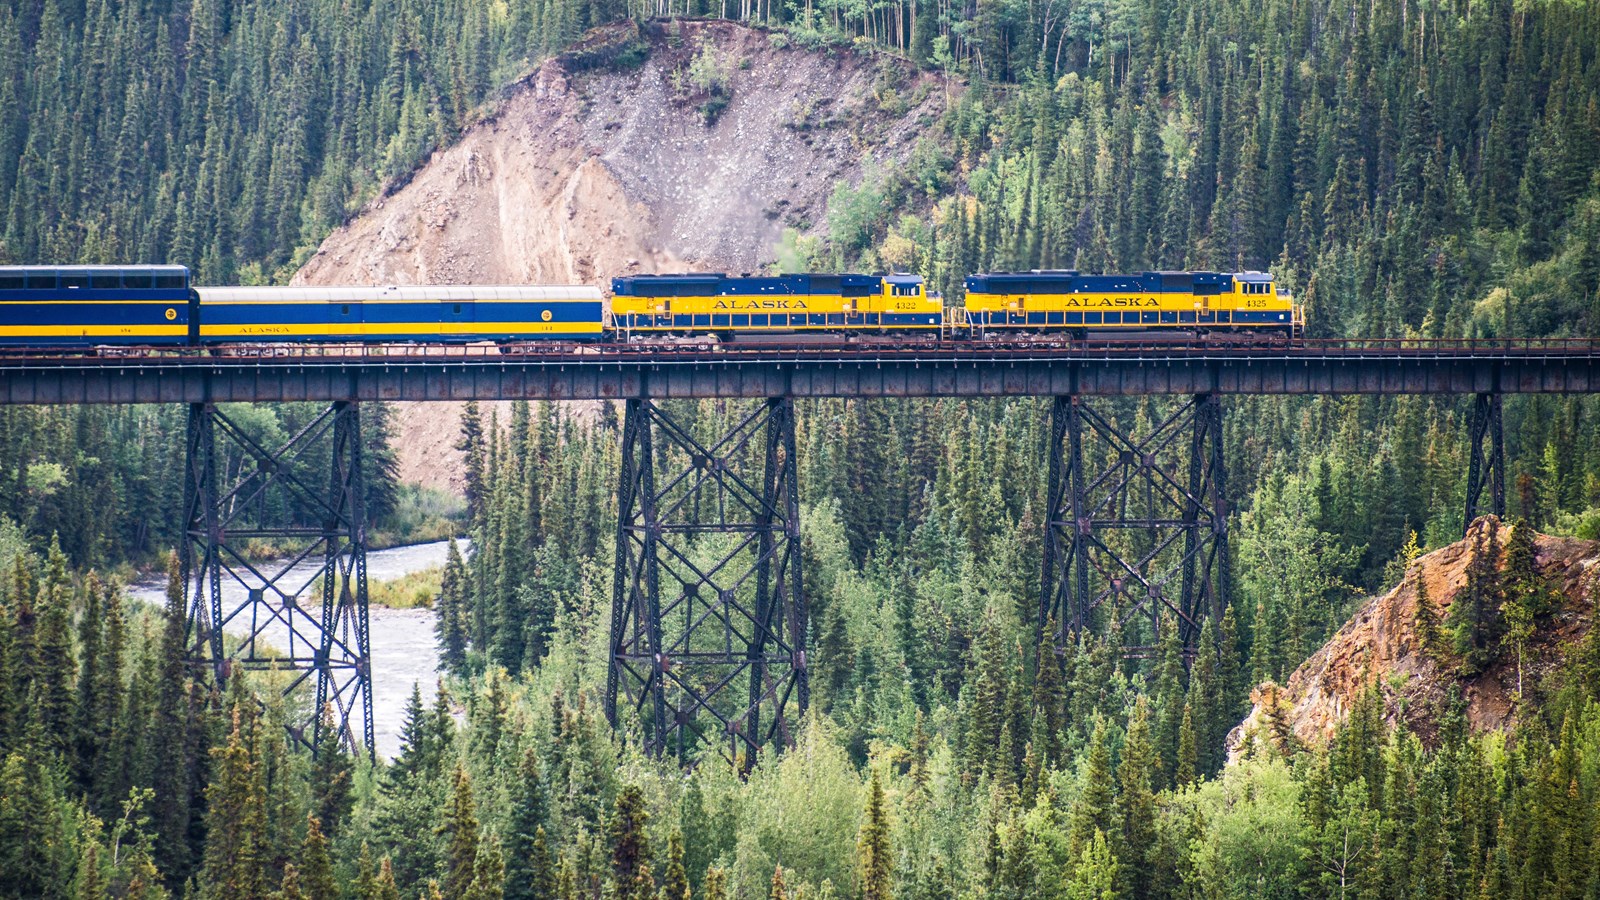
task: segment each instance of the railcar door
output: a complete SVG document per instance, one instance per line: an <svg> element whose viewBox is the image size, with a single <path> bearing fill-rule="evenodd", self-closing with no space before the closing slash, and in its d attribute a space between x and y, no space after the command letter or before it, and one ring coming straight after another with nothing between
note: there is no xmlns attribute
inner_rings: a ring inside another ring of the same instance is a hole
<svg viewBox="0 0 1600 900"><path fill-rule="evenodd" d="M363 341L362 325L363 319L363 307L361 301L348 299L339 299L328 302L329 316L329 326L326 339L332 341Z"/></svg>
<svg viewBox="0 0 1600 900"><path fill-rule="evenodd" d="M476 311L475 302L470 298L448 290L439 305L440 336L444 339L455 341L471 340L475 335Z"/></svg>

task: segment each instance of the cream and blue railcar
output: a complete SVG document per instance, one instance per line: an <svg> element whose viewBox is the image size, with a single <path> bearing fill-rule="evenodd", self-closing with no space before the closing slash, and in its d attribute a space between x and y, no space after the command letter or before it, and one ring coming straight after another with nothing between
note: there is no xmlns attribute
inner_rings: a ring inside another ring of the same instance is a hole
<svg viewBox="0 0 1600 900"><path fill-rule="evenodd" d="M599 340L603 337L603 299L599 289L586 286L393 286L377 288L351 287L204 287L194 290L198 297L198 338L201 343L254 342L431 342L460 343L476 341Z"/></svg>
<svg viewBox="0 0 1600 900"><path fill-rule="evenodd" d="M621 335L664 333L718 333L733 336L746 333L827 332L938 332L944 320L941 299L928 296L922 277L907 275L819 274L789 274L767 277L729 276L720 272L677 275L643 275L618 278L612 281L611 322Z"/></svg>

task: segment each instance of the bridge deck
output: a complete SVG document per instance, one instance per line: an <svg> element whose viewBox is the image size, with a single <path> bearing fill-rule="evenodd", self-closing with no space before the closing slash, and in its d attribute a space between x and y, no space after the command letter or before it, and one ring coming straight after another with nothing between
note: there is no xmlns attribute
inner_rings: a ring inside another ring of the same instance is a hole
<svg viewBox="0 0 1600 900"><path fill-rule="evenodd" d="M1035 340L789 344L719 344L695 341L672 344L473 346L379 345L294 345L201 351L131 348L105 352L14 349L0 352L0 404L215 402L264 401L671 398L862 397L986 397L1016 395L1545 393L1600 393L1600 339L1493 341L1308 341L1285 347L1214 346L1137 340L1084 342Z"/></svg>

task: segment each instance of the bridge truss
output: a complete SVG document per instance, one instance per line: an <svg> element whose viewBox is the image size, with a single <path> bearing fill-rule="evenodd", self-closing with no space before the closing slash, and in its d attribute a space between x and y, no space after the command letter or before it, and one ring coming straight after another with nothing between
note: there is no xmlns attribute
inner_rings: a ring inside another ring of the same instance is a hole
<svg viewBox="0 0 1600 900"><path fill-rule="evenodd" d="M733 763L747 768L764 745L791 743L792 718L804 712L809 700L806 657L807 610L801 575L798 478L792 397L760 401L751 411L698 423L650 400L628 400L624 420L606 713L614 727L628 718L640 727L647 752L690 759L703 743L718 747Z"/></svg>
<svg viewBox="0 0 1600 900"><path fill-rule="evenodd" d="M1080 397L1057 397L1053 405L1047 491L1051 510L1046 525L1038 628L1054 622L1057 645L1086 632L1120 634L1124 653L1135 658L1152 656L1165 628L1176 627L1181 648L1192 656L1205 620L1218 621L1226 607L1229 570L1225 461L1223 452L1221 403L1213 394L1190 397L1141 433L1119 427L1114 418Z"/></svg>
<svg viewBox="0 0 1600 900"><path fill-rule="evenodd" d="M1472 523L1484 511L1481 507L1485 490L1489 493L1489 512L1503 518L1506 512L1505 495L1505 460L1502 421L1502 396L1497 393L1480 393L1475 398L1469 421L1469 461L1463 530L1466 535Z"/></svg>
<svg viewBox="0 0 1600 900"><path fill-rule="evenodd" d="M185 471L185 539L181 554L191 662L209 671L220 688L236 669L259 671L289 699L291 737L314 752L328 739L336 739L350 751L373 755L373 742L360 404L339 400L314 415L294 434L276 439L210 402L189 405ZM288 551L288 558L260 559L263 548L269 556Z"/></svg>

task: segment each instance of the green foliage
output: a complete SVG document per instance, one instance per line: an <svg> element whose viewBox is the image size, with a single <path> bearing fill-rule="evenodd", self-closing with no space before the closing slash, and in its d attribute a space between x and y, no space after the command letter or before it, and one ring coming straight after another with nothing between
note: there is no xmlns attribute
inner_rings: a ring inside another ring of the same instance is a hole
<svg viewBox="0 0 1600 900"><path fill-rule="evenodd" d="M1504 591L1501 569L1502 548L1498 524L1492 519L1485 519L1472 535L1471 557L1466 568L1466 582L1453 599L1447 622L1452 629L1455 652L1461 659L1462 674L1471 675L1484 671L1494 659L1504 627L1501 605Z"/></svg>
<svg viewBox="0 0 1600 900"><path fill-rule="evenodd" d="M856 845L857 882L862 900L891 900L892 894L894 863L891 845L891 828L888 820L883 789L877 773L873 772L869 780L866 805Z"/></svg>

